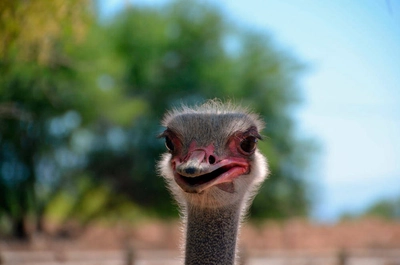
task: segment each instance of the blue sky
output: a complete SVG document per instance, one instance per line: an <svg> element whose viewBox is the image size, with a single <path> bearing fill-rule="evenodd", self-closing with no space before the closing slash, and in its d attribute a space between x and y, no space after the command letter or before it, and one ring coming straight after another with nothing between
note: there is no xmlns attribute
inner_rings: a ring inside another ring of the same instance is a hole
<svg viewBox="0 0 400 265"><path fill-rule="evenodd" d="M241 0L222 0L213 2L234 22L265 31L273 37L274 41L292 53L310 66L310 71L300 80L305 103L294 114L298 121L298 133L314 137L321 145L321 153L310 171L310 178L316 180L318 197L312 216L319 221L334 221L344 212L359 212L378 199L400 196L400 0L331 1L299 0L295 1ZM112 14L121 9L127 1L121 0L103 1L101 6L103 14ZM164 0L131 1L135 4L158 5L170 1Z"/></svg>

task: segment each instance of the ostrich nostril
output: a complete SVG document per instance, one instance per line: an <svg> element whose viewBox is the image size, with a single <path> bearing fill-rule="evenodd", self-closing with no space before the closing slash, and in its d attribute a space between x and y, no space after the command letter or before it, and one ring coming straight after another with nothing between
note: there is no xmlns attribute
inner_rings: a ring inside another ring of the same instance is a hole
<svg viewBox="0 0 400 265"><path fill-rule="evenodd" d="M186 174L189 174L190 175L195 173L196 172L196 168L192 167L189 167L184 170Z"/></svg>
<svg viewBox="0 0 400 265"><path fill-rule="evenodd" d="M216 160L216 158L214 156L210 155L208 161L209 159L209 163L211 164L214 164Z"/></svg>

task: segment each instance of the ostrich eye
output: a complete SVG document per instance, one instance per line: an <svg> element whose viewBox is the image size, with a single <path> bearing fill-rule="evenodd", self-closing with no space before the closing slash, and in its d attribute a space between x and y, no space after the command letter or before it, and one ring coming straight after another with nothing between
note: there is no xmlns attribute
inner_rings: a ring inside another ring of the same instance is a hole
<svg viewBox="0 0 400 265"><path fill-rule="evenodd" d="M256 147L257 139L257 138L253 136L249 136L245 138L245 139L241 141L240 146L241 150L246 153L250 153L254 151Z"/></svg>
<svg viewBox="0 0 400 265"><path fill-rule="evenodd" d="M170 151L174 151L174 145L170 138L167 136L165 138L165 144L168 150Z"/></svg>

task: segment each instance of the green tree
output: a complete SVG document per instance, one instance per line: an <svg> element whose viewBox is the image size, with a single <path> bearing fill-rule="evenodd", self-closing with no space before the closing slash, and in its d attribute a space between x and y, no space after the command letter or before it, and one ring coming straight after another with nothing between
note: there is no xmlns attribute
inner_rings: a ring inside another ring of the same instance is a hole
<svg viewBox="0 0 400 265"><path fill-rule="evenodd" d="M56 0L49 4L46 0L18 1L7 0L0 3L0 33L2 37L0 67L0 217L10 221L14 235L24 239L28 236L25 224L29 218L37 219L39 226L45 213L61 205L60 201L68 202L63 218L76 218L86 224L108 211L122 213L127 208L127 196L145 212L162 216L172 216L176 212L162 179L156 176L154 164L164 150L164 144L155 138L162 130L159 123L165 110L183 103L198 104L208 98L230 99L248 106L261 114L266 120L265 141L260 143L260 148L268 157L272 173L252 206L252 216L281 218L307 214L310 203L308 195L310 190L304 174L314 147L310 142L295 136L295 123L289 111L300 102L297 80L304 67L288 53L279 49L266 34L231 25L216 8L193 1L179 1L168 4L161 9L134 7L128 8L107 23L93 20L93 6L85 0L62 1ZM47 9L46 13L37 10Z"/></svg>
<svg viewBox="0 0 400 265"><path fill-rule="evenodd" d="M257 197L251 210L254 217L273 217L282 218L298 215L306 215L310 206L309 187L304 174L314 147L311 142L295 136L294 120L289 111L300 102L299 90L297 86L298 75L305 68L288 53L279 49L273 43L270 37L261 32L256 32L229 24L216 8L193 1L178 1L159 8L130 7L113 19L106 27L108 38L113 40L114 50L122 65L122 76L114 78L119 84L126 95L142 100L148 104L147 112L138 117L126 133L125 152L112 160L105 149L103 154L92 157L91 167L95 172L118 190L124 192L142 205L162 215L174 212L163 183L160 178L155 177L154 165L160 154L164 150L163 143L154 139L161 130L159 122L165 110L181 104L195 104L214 97L233 100L251 107L265 118L267 125L265 133L266 141L260 144L262 151L267 154L272 171L271 175Z"/></svg>
<svg viewBox="0 0 400 265"><path fill-rule="evenodd" d="M11 223L12 235L24 239L29 237L26 224L29 219L37 220L39 230L42 224L42 219L48 203L59 191L67 187L66 182L78 177L88 175L81 173L86 166L86 154L89 148L81 145L83 136L91 136L95 123L102 120L111 122L124 120L128 116L131 120L141 106L140 102L126 100L118 89L111 90L97 86L99 77L98 72L107 73L110 68L105 66L105 61L113 60L108 56L103 56L100 61L98 54L107 51L107 47L87 41L88 33L93 41L102 40L100 31L95 27L90 3L86 0L56 1L36 0L32 1L3 1L0 5L1 44L0 73L0 219L6 218ZM124 111L119 115L109 115L116 106Z"/></svg>
<svg viewBox="0 0 400 265"><path fill-rule="evenodd" d="M85 11L87 7L87 1L77 0L66 4L61 1L37 1L3 1L0 5L0 20L2 41L0 63L0 170L0 212L11 219L13 234L20 238L27 238L27 231L25 225L27 218L43 210L43 204L37 193L38 173L41 164L45 163L44 154L49 152L57 146L62 146L74 127L79 126L82 120L89 119L90 115L84 117L78 113L90 113L84 101L89 95L91 91L79 89L79 75L68 55L68 50L72 44L77 43L87 27L87 19ZM71 42L61 42L61 38L68 38ZM53 126L58 122L61 126Z"/></svg>
<svg viewBox="0 0 400 265"><path fill-rule="evenodd" d="M371 205L363 214L364 217L368 217L372 216L375 217L379 217L391 220L395 220L400 218L400 196L399 198L391 199L386 199L378 201Z"/></svg>

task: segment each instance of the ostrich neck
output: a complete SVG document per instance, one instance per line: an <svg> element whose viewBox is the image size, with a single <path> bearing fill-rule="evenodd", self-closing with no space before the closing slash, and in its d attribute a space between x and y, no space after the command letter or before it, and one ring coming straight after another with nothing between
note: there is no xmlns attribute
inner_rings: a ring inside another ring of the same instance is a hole
<svg viewBox="0 0 400 265"><path fill-rule="evenodd" d="M204 265L208 264L229 265L235 264L236 254L236 242L240 217L241 205L237 204L223 208L213 209L205 209L192 206L188 207L186 227L185 265Z"/></svg>

